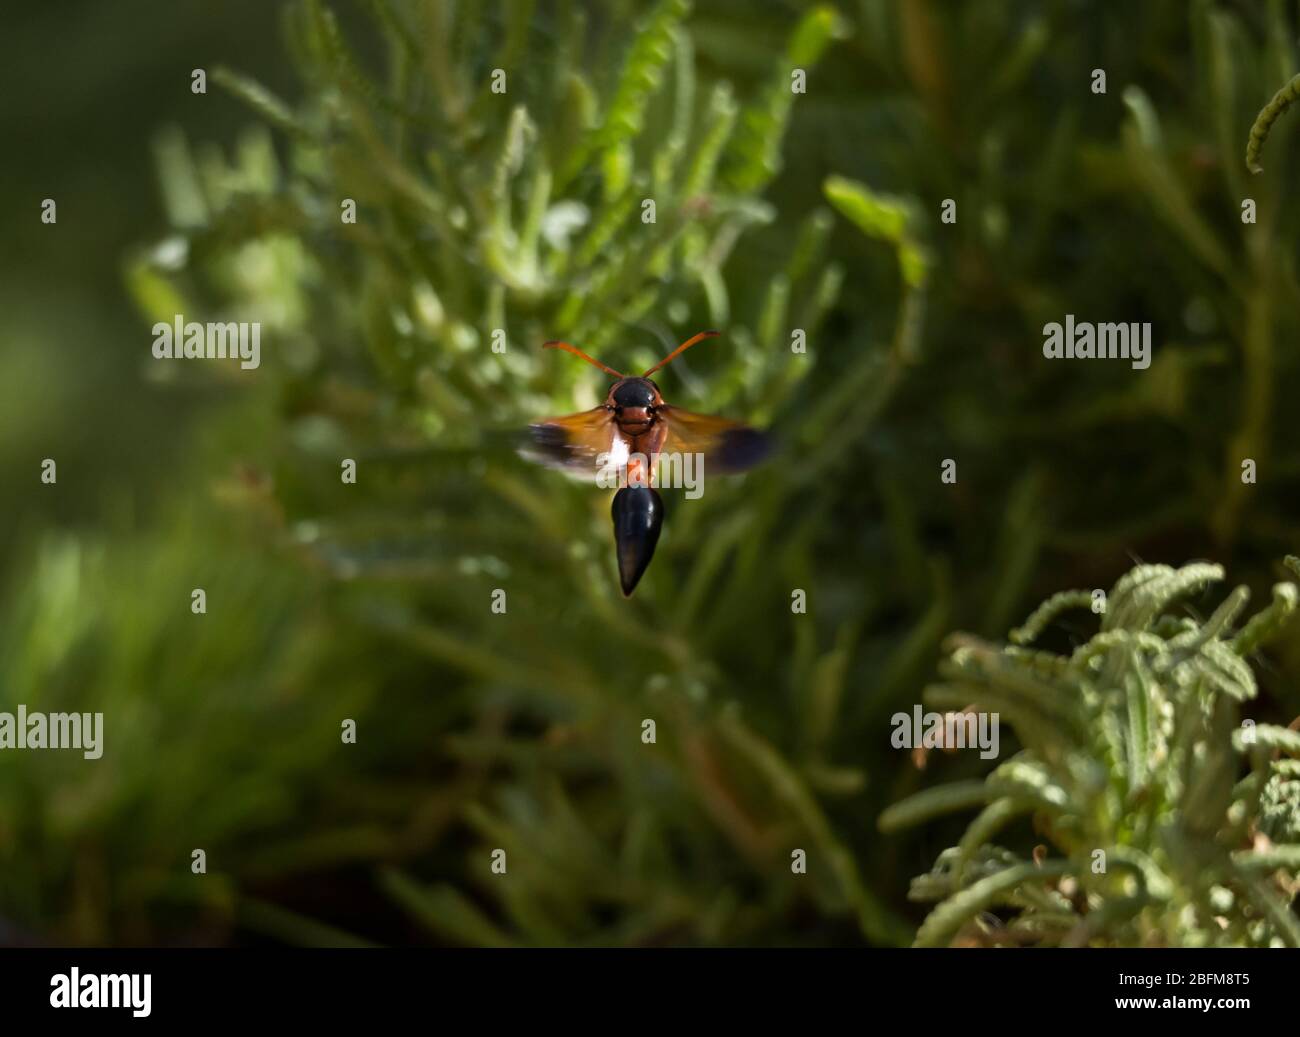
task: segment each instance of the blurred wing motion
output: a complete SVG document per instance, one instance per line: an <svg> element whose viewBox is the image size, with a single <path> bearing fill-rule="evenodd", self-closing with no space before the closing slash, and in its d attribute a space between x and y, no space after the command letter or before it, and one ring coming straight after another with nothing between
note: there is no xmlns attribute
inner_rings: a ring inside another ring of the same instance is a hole
<svg viewBox="0 0 1300 1037"><path fill-rule="evenodd" d="M544 419L529 426L527 442L519 452L528 459L563 471L575 477L595 480L600 470L598 456L610 452L616 430L609 411L604 405L591 410L567 416Z"/></svg>
<svg viewBox="0 0 1300 1037"><path fill-rule="evenodd" d="M667 452L704 454L705 471L722 474L736 473L747 469L765 460L771 452L773 444L768 435L741 423L713 416L699 414L669 406L662 406L658 412L668 428L668 433L662 449Z"/></svg>

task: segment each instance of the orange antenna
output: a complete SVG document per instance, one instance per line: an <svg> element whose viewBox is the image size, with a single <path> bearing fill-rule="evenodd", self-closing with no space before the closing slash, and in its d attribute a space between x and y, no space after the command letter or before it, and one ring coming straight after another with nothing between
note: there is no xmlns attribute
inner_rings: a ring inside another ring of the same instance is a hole
<svg viewBox="0 0 1300 1037"><path fill-rule="evenodd" d="M647 377L667 364L692 346L705 339L720 336L720 331L704 331L690 338L658 363L644 373L642 377Z"/></svg>
<svg viewBox="0 0 1300 1037"><path fill-rule="evenodd" d="M571 345L565 342L553 340L543 343L543 349L558 349L563 350L579 357L616 378L622 378L623 375Z"/></svg>

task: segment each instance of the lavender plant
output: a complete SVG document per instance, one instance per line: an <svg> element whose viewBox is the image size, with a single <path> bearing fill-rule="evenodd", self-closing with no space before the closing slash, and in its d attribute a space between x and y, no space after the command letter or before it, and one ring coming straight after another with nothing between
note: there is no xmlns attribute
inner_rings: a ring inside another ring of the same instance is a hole
<svg viewBox="0 0 1300 1037"><path fill-rule="evenodd" d="M1286 630L1299 600L1295 582L1278 582L1267 607L1239 624L1250 592L1240 585L1203 621L1175 609L1180 599L1224 578L1221 566L1197 562L1185 566L1137 565L1107 594L1099 632L1066 655L1030 647L1062 612L1103 600L1088 590L1069 591L1051 597L1000 647L961 634L951 639L940 682L927 689L925 701L936 708L992 710L1016 728L1022 748L983 779L928 789L888 809L879 820L885 832L931 819L947 811L981 808L958 844L940 854L932 870L912 882L911 898L935 905L917 932L916 944L928 947L956 942L1076 945L1300 945L1300 921L1290 908L1300 873L1300 733L1241 718L1258 689L1247 657ZM995 842L1002 831L1024 817L1044 841L1030 857L1017 854ZM1300 576L1300 561L1287 561Z"/></svg>
<svg viewBox="0 0 1300 1037"><path fill-rule="evenodd" d="M969 755L919 773L881 737L891 713L916 702L945 632L965 628L947 682L1014 699L1026 750L1069 795L1034 798L1015 769L957 795L1015 814L992 836L1020 880L924 940L1286 940L1279 872L1198 892L1175 837L1223 862L1295 841L1296 761L1268 720L1297 712L1295 638L1275 638L1250 704L1206 684L1203 724L1180 681L1223 664L1223 647L1176 646L1178 614L1121 626L1139 660L1103 640L1089 663L989 645L1028 602L1065 583L1113 579L1129 556L1227 558L1251 587L1296 535L1296 440L1283 403L1300 391L1295 269L1284 257L1300 231L1281 122L1263 175L1247 178L1239 144L1261 101L1296 72L1294 19L1284 5L1136 4L1100 16L1078 4L861 1L831 5L549 0L298 0L286 6L287 72L265 48L235 47L243 72L209 69L209 95L193 95L170 13L131 38L131 69L154 68L96 140L82 135L89 108L73 90L14 108L10 136L39 132L47 164L10 163L12 199L61 194L58 232L6 207L20 264L5 308L7 452L16 486L28 487L34 457L59 456L59 486L19 494L0 615L2 705L104 710L110 723L102 762L0 754L0 937L68 942L427 941L466 944L910 943L921 914L903 894L952 816L882 841L873 819L943 768L984 767ZM536 348L559 336L635 369L706 326L726 335L674 364L667 381L681 405L769 424L782 449L775 463L674 514L652 572L629 605L613 580L607 496L531 471L514 456L510 434L535 418L595 404L604 380ZM86 287L69 234L99 224L98 262L157 220L153 199L121 190L142 138L165 119L184 126L156 139L166 224L127 269L138 314L56 321ZM1040 362L1040 328L1067 315L1153 322L1150 370ZM259 369L150 358L149 324L188 320L261 322ZM105 43L50 16L15 28L21 82L45 84L51 39L70 82L95 90ZM1111 758L1131 728L1125 685L1102 676L1111 661L1151 680L1188 725L1187 746ZM1215 709L1260 719L1236 764L1203 771L1237 729ZM959 897L975 883L973 846L956 885L944 868L923 893ZM166 451L139 401L167 399ZM206 4L203 18L241 40L240 16ZM53 188L93 150L97 177ZM495 848L509 854L509 883L486 871ZM1099 61L1110 74L1109 95L1088 88ZM208 851L208 875L188 871L193 848ZM207 589L207 615L189 612L192 588ZM1156 871L1117 863L1134 846ZM508 615L488 610L495 589L509 592ZM1033 644L1060 646L1056 621Z"/></svg>

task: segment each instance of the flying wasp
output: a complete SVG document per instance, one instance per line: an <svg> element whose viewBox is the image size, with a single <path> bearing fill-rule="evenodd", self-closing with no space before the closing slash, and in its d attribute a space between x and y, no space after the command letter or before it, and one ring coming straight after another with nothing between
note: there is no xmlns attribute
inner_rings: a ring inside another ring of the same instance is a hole
<svg viewBox="0 0 1300 1037"><path fill-rule="evenodd" d="M650 563L659 538L663 519L663 502L654 484L660 456L668 450L684 455L695 454L711 472L726 474L742 471L762 461L772 449L768 435L736 421L691 412L665 403L659 387L649 377L700 341L720 335L718 331L706 331L693 336L640 376L625 376L564 341L547 341L542 348L563 350L581 358L615 378L602 405L580 413L540 420L529 426L531 448L525 453L532 459L580 477L601 479L613 470L619 487L611 506L620 583L624 596L630 596Z"/></svg>

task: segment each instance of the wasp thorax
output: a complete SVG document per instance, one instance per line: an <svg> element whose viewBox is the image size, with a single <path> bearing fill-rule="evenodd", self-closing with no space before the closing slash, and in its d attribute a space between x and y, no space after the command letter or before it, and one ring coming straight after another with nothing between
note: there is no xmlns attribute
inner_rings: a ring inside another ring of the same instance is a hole
<svg viewBox="0 0 1300 1037"><path fill-rule="evenodd" d="M654 383L647 379L635 377L621 380L612 387L609 397L615 406L621 408L649 408L655 405L658 393Z"/></svg>

